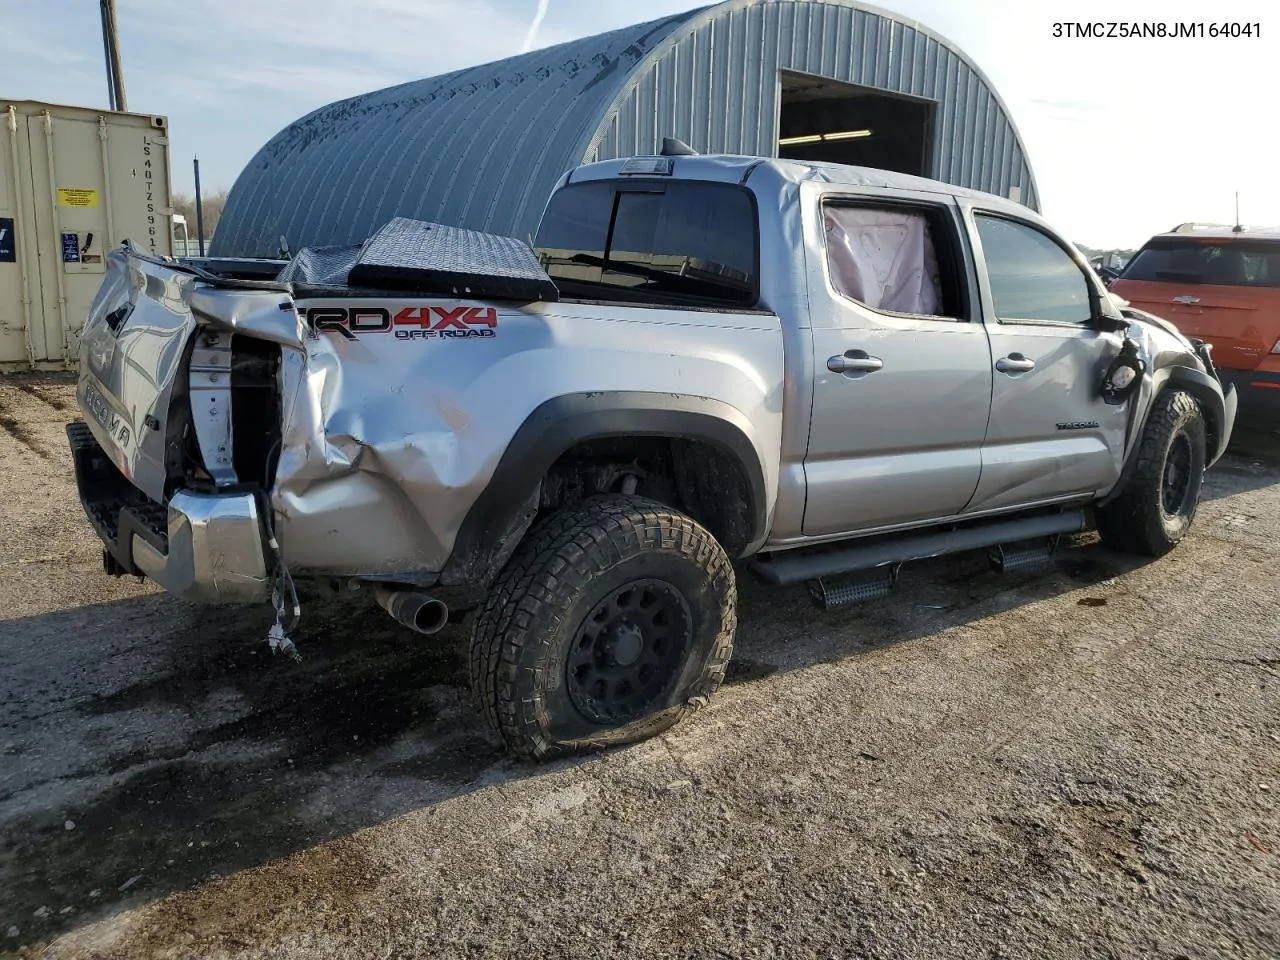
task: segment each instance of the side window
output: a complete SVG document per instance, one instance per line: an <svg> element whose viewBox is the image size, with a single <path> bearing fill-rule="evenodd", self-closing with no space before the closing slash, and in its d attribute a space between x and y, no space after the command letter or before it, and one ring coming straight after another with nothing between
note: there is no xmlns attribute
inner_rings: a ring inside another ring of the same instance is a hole
<svg viewBox="0 0 1280 960"><path fill-rule="evenodd" d="M1050 321L1080 324L1088 323L1092 316L1090 288L1083 272L1069 255L1052 239L1035 228L1003 218L978 214L975 218L985 260L996 317L1001 321Z"/></svg>
<svg viewBox="0 0 1280 960"><path fill-rule="evenodd" d="M828 267L832 284L841 295L878 311L945 318L963 317L954 260L944 223L940 230L935 217L927 210L901 206L875 206L861 204L851 205L825 204L823 211Z"/></svg>

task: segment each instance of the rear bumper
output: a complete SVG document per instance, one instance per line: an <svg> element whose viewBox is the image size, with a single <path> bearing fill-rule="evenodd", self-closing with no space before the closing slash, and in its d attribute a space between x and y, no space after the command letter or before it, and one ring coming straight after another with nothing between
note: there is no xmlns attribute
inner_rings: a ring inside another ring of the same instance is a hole
<svg viewBox="0 0 1280 960"><path fill-rule="evenodd" d="M86 424L77 421L67 427L80 497L88 519L121 572L147 576L169 592L189 601L205 603L253 603L265 601L271 593L257 499L249 493L212 495L185 491L174 494L166 507L151 500L134 488L104 454Z"/></svg>
<svg viewBox="0 0 1280 960"><path fill-rule="evenodd" d="M1235 386L1239 397L1239 416L1242 421L1262 421L1272 424L1280 423L1280 373L1217 368L1224 385L1230 384Z"/></svg>

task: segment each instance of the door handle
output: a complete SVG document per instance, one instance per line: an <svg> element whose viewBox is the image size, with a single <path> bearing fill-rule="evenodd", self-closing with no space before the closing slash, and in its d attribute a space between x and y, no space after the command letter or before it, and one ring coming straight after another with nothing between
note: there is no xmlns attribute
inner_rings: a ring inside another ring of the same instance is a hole
<svg viewBox="0 0 1280 960"><path fill-rule="evenodd" d="M1028 372L1035 368L1035 361L1017 352L996 361L995 367L997 371L1012 375Z"/></svg>
<svg viewBox="0 0 1280 960"><path fill-rule="evenodd" d="M878 371L883 368L883 362L880 358L869 356L864 350L850 350L841 355L836 355L829 358L827 362L827 369L834 373L850 375L864 375Z"/></svg>

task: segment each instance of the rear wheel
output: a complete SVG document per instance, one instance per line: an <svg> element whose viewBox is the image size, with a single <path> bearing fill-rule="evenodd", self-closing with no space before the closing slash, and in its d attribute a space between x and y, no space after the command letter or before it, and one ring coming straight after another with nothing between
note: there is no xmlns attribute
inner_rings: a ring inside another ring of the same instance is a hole
<svg viewBox="0 0 1280 960"><path fill-rule="evenodd" d="M1154 556L1166 554L1185 536L1196 514L1206 461L1206 428L1202 412L1193 397L1184 391L1170 390L1159 396L1145 426L1133 470L1118 497L1098 510L1098 527L1104 543L1116 549Z"/></svg>
<svg viewBox="0 0 1280 960"><path fill-rule="evenodd" d="M533 529L498 578L473 628L470 658L473 689L489 723L515 753L540 759L639 740L665 730L702 704L721 684L731 652L736 623L736 586L731 561L709 532L691 519L659 503L632 496L604 496L564 509Z"/></svg>

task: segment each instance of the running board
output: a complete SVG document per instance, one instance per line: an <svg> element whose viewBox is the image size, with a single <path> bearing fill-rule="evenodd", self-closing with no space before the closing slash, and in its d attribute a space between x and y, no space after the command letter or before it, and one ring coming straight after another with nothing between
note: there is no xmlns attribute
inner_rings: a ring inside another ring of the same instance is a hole
<svg viewBox="0 0 1280 960"><path fill-rule="evenodd" d="M1083 509L1066 512L1005 521L941 532L883 540L798 556L783 554L776 559L756 559L751 565L751 570L767 582L777 585L785 585L920 559L1085 531L1087 523Z"/></svg>

